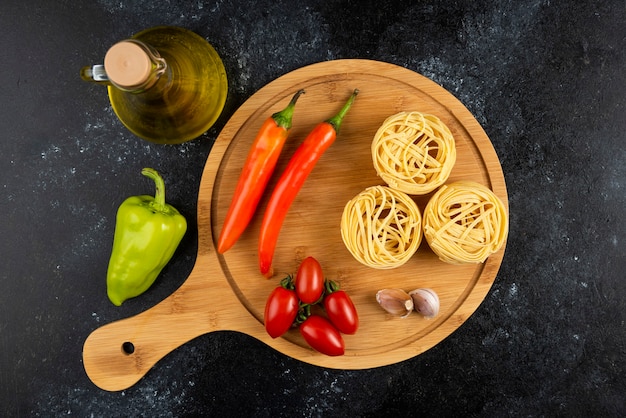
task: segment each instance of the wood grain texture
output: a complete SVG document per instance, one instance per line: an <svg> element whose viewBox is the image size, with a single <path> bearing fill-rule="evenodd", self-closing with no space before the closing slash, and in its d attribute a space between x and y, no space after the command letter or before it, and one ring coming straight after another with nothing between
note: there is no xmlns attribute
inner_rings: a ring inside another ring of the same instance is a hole
<svg viewBox="0 0 626 418"><path fill-rule="evenodd" d="M368 186L382 184L372 165L370 147L374 133L387 117L397 112L415 110L436 115L448 125L456 140L457 161L448 182L468 178L486 185L508 206L506 187L499 160L488 137L470 112L453 96L439 85L416 73L396 65L366 60L337 60L310 65L280 77L257 92L238 109L219 135L206 163L199 191L198 206L199 252L193 271L181 287L161 303L136 316L108 324L94 331L84 343L83 356L86 373L96 385L107 390L122 390L134 384L168 353L195 337L217 330L234 330L253 336L286 355L318 366L346 369L362 369L387 365L413 357L441 342L469 318L483 300L494 282L504 254L504 248L479 265L456 266L440 262L424 240L414 257L402 267L390 270L377 270L363 266L352 257L342 242L339 227L343 207L352 197ZM235 246L224 255L216 254L215 244L238 177L249 148L260 126L269 115L284 108L297 89L307 90L297 103L291 132L268 190L272 188L293 152L315 124L334 115L356 87L360 93L344 121L336 141L314 169L292 206L282 228L274 259L275 278L267 280L258 271L257 246L260 223L269 192L265 194L251 224ZM327 278L337 280L352 297L360 316L360 329L355 335L345 336L346 354L340 357L328 357L310 349L295 329L275 340L265 334L263 314L266 298L282 277L295 272L300 261L309 254L319 260ZM377 304L374 296L379 289L395 287L410 290L421 287L433 288L442 301L439 316L429 320L415 314L403 319L388 316ZM430 195L414 197L422 212ZM125 341L133 344L134 352L128 355L122 348Z"/></svg>

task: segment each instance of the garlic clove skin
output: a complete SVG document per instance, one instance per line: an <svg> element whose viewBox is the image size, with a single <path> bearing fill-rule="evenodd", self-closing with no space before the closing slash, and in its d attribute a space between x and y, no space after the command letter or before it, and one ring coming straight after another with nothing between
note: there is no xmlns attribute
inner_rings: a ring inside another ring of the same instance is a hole
<svg viewBox="0 0 626 418"><path fill-rule="evenodd" d="M377 292L376 297L377 301L383 309L392 315L404 318L411 314L414 308L414 302L411 296L402 289L382 289Z"/></svg>
<svg viewBox="0 0 626 418"><path fill-rule="evenodd" d="M413 301L415 310L422 315L427 318L433 318L438 314L440 305L439 298L436 292L431 289L419 288L421 289L416 289L410 292L409 293Z"/></svg>

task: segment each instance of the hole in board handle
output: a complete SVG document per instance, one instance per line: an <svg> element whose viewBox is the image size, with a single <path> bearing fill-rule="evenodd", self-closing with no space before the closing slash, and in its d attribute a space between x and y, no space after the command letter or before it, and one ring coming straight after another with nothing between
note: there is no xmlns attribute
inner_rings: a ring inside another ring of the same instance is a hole
<svg viewBox="0 0 626 418"><path fill-rule="evenodd" d="M122 345L122 350L125 354L129 355L134 353L135 349L134 344L131 342L124 342Z"/></svg>

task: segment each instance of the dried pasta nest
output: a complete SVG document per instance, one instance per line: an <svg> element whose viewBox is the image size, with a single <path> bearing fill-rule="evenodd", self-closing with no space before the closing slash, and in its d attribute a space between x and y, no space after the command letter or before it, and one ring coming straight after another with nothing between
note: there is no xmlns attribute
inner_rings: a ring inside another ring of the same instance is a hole
<svg viewBox="0 0 626 418"><path fill-rule="evenodd" d="M367 266L379 269L388 269L398 267L406 263L417 250L422 238L422 219L420 211L415 202L407 194L381 185L369 187L360 193L347 203L343 211L341 222L341 234L346 247L356 260Z"/></svg>
<svg viewBox="0 0 626 418"><path fill-rule="evenodd" d="M431 248L442 261L453 264L481 263L485 261L488 256L498 251L505 242L508 232L508 218L504 204L490 189L478 183L470 181L459 181L442 186L431 198L424 209L424 237Z"/></svg>
<svg viewBox="0 0 626 418"><path fill-rule="evenodd" d="M401 112L391 116L386 119L375 134L371 147L373 163L378 174L389 187L414 195L428 194L446 182L456 161L456 151L454 138L449 129L438 117L414 111L412 112Z"/></svg>

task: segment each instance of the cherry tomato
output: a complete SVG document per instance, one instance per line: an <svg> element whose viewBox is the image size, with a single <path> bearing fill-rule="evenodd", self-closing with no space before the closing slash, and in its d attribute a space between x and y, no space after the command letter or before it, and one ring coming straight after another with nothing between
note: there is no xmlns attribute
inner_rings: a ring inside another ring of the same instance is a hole
<svg viewBox="0 0 626 418"><path fill-rule="evenodd" d="M357 331L359 323L358 315L354 304L348 294L342 290L338 290L326 295L324 302L324 307L329 318L333 325L341 332L345 334L353 334Z"/></svg>
<svg viewBox="0 0 626 418"><path fill-rule="evenodd" d="M299 309L299 305L297 295L293 290L289 290L282 287L276 287L269 296L266 303L264 317L266 331L272 338L276 338L288 331L295 319Z"/></svg>
<svg viewBox="0 0 626 418"><path fill-rule="evenodd" d="M321 266L315 258L311 257L308 257L303 260L298 269L295 281L295 288L298 296L303 303L310 304L316 303L321 297L324 290L324 278Z"/></svg>
<svg viewBox="0 0 626 418"><path fill-rule="evenodd" d="M321 353L331 356L336 356L343 355L345 351L345 343L339 331L327 320L323 317L313 314L306 319L299 327L300 333L311 347Z"/></svg>

